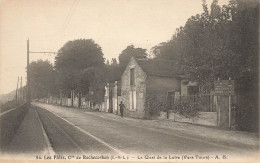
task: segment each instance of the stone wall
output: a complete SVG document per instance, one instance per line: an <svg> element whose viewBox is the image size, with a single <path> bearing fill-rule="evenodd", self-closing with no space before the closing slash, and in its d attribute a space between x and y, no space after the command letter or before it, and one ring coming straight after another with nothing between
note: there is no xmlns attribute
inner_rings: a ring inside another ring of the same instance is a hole
<svg viewBox="0 0 260 163"><path fill-rule="evenodd" d="M115 81L114 86L112 89L112 96L113 108L113 112L114 114L118 114L118 99L117 101L118 98L118 94L117 96L118 91L117 88L118 90L117 81Z"/></svg>
<svg viewBox="0 0 260 163"><path fill-rule="evenodd" d="M195 119L186 118L174 113L169 113L169 120L172 120L178 122L182 122L198 124L212 126L218 126L217 121L217 112L199 112L199 117L193 118ZM167 118L166 112L161 112L160 116L157 118L162 120L164 119L168 119Z"/></svg>
<svg viewBox="0 0 260 163"><path fill-rule="evenodd" d="M67 106L71 106L72 104L72 100L73 99L69 98L67 100Z"/></svg>
<svg viewBox="0 0 260 163"><path fill-rule="evenodd" d="M79 102L79 98L78 97L74 97L73 103L73 107L78 107Z"/></svg>
<svg viewBox="0 0 260 163"><path fill-rule="evenodd" d="M146 75L141 68L132 57L126 68L121 78L121 99L125 105L126 109L125 107L124 115L127 116L141 118L145 117L144 116L144 107L146 92L146 82L145 84L146 79ZM131 91L135 91L136 93L136 109L134 110L130 110L130 93ZM130 70L131 68L135 68L135 84L134 86L130 86Z"/></svg>

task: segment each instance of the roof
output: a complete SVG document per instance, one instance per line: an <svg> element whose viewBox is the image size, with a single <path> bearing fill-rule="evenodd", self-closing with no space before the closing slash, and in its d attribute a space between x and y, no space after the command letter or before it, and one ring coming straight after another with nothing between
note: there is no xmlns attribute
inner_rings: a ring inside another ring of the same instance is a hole
<svg viewBox="0 0 260 163"><path fill-rule="evenodd" d="M144 72L149 76L166 77L173 77L180 76L182 72L180 66L178 66L176 62L169 60L150 59L135 59L140 67L141 67Z"/></svg>

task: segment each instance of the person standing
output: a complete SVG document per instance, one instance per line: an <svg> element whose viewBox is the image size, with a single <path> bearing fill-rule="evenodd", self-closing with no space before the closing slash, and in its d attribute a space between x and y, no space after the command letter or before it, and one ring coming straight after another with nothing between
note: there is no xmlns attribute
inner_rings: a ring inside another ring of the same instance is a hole
<svg viewBox="0 0 260 163"><path fill-rule="evenodd" d="M122 118L123 116L123 114L125 106L122 101L121 101L119 105L120 107L120 112Z"/></svg>

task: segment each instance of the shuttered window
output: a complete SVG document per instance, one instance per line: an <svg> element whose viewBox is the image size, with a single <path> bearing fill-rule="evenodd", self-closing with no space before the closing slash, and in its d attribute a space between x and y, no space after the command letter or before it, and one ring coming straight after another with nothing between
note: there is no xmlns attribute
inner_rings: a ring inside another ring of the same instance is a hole
<svg viewBox="0 0 260 163"><path fill-rule="evenodd" d="M130 71L130 85L135 85L135 68L131 68Z"/></svg>
<svg viewBox="0 0 260 163"><path fill-rule="evenodd" d="M130 109L131 110L136 110L136 91L130 91L129 94Z"/></svg>

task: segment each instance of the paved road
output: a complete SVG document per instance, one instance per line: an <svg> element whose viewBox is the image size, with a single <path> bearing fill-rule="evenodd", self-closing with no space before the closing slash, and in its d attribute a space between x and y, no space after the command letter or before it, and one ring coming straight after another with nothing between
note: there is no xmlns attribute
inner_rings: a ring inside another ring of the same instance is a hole
<svg viewBox="0 0 260 163"><path fill-rule="evenodd" d="M250 153L252 149L247 149L239 147L227 145L221 145L221 143L217 143L206 141L190 135L185 135L176 131L161 129L150 127L141 126L136 123L121 120L117 121L86 114L83 110L56 106L38 103L33 103L33 105L38 106L37 109L38 114L49 139L51 145L56 154L66 154L70 153L85 154L133 154L176 154L182 153L189 154L226 154L245 154Z"/></svg>

